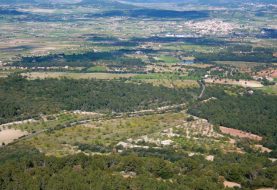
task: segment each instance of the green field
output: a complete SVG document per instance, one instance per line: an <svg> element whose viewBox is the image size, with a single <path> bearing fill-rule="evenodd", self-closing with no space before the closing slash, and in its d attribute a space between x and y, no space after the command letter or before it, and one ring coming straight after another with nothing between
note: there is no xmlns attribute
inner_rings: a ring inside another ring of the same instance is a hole
<svg viewBox="0 0 277 190"><path fill-rule="evenodd" d="M196 77L191 77L186 75L182 75L181 73L181 75L174 73L154 73L152 74L138 75L131 78L138 80L142 80L155 79L160 80L164 79L175 80L196 80L200 79Z"/></svg>
<svg viewBox="0 0 277 190"><path fill-rule="evenodd" d="M87 71L90 72L106 72L107 70L108 69L104 66L93 66L95 67L88 68Z"/></svg>
<svg viewBox="0 0 277 190"><path fill-rule="evenodd" d="M60 114L45 116L44 115L44 119L40 119L33 123L30 123L18 125L14 125L13 128L19 129L23 131L27 131L27 132L31 133L40 132L38 131L53 129L58 126L62 126L67 124L81 120L84 120L90 117L86 116L85 116L74 114L64 113L60 113Z"/></svg>
<svg viewBox="0 0 277 190"><path fill-rule="evenodd" d="M155 86L164 86L170 88L198 88L199 86L198 82L195 80L189 80L171 79L146 79L142 80L139 80L139 82L143 82L153 84Z"/></svg>
<svg viewBox="0 0 277 190"><path fill-rule="evenodd" d="M105 147L114 147L118 142L127 140L129 138L136 138L145 135L153 134L161 131L166 128L180 124L186 118L186 114L177 113L179 114L173 114L153 115L140 117L104 120L94 121L86 124L53 131L53 132L39 134L35 137L23 142L26 145L30 145L39 149L46 153L48 155L62 156L76 152L79 149L74 148L75 144L101 145ZM59 120L40 123L35 125L29 126L30 125L17 126L17 128L31 130L35 130L47 128L52 128L70 121L70 115L64 115ZM74 119L77 120L76 116Z"/></svg>
<svg viewBox="0 0 277 190"><path fill-rule="evenodd" d="M270 86L266 86L262 88L263 91L269 94L276 95L277 95L277 85L274 85Z"/></svg>
<svg viewBox="0 0 277 190"><path fill-rule="evenodd" d="M137 76L137 74L122 74L104 73L99 72L95 73L79 73L61 72L32 72L28 73L24 73L21 75L26 76L27 76L28 79L39 79L56 78L60 78L79 79L96 79L109 80L123 78L128 78ZM99 71L99 68L98 69Z"/></svg>
<svg viewBox="0 0 277 190"><path fill-rule="evenodd" d="M157 61L161 61L168 64L175 64L180 62L180 60L174 57L170 56L162 55L164 56L162 56L155 58Z"/></svg>

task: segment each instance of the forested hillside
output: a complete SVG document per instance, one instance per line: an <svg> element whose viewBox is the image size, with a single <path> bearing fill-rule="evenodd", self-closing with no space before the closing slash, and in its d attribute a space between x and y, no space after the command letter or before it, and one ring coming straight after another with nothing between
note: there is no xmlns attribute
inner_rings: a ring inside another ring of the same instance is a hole
<svg viewBox="0 0 277 190"><path fill-rule="evenodd" d="M190 101L199 89L171 89L164 87L155 87L149 84L141 84L139 85L125 82L121 80L117 81L85 80L56 79L38 80L28 80L18 76L0 80L0 107L5 109L0 109L0 124L11 120L28 118L39 115L39 114L54 113L61 110L80 110L87 111L118 112L133 111L143 109L153 108L166 105L182 103Z"/></svg>
<svg viewBox="0 0 277 190"><path fill-rule="evenodd" d="M211 122L215 124L229 127L251 132L257 134L259 134L265 137L267 142L267 145L276 148L277 146L277 96L266 95L259 91L255 91L253 95L248 93L247 91L238 93L238 91L234 93L227 90L223 90L218 86L209 88L206 96L211 97L215 97L216 99L205 103L201 102L193 106L189 111L192 114L207 119Z"/></svg>
<svg viewBox="0 0 277 190"><path fill-rule="evenodd" d="M240 181L246 188L254 189L263 186L270 186L277 187L276 183L277 165L267 160L267 158L248 154L246 155L229 154L220 156L213 163L206 160L201 156L191 157L183 157L173 162L159 158L153 157L139 157L134 154L129 156L112 155L102 156L95 156L89 157L82 154L62 158L48 157L44 156L34 150L27 149L23 147L19 147L21 152L8 148L0 150L0 163L0 189L41 189L45 190L76 189L112 190L116 189L125 190L129 189L154 190L152 189L175 190L219 190L224 189L223 183L224 179Z"/></svg>

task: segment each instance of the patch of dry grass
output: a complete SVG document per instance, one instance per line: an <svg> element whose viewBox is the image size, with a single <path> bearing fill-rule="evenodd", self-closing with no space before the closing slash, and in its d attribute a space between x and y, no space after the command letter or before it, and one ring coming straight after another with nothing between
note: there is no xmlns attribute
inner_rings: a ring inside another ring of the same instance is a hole
<svg viewBox="0 0 277 190"><path fill-rule="evenodd" d="M27 73L21 74L29 79L37 79L56 78L62 78L64 77L74 79L98 79L107 80L123 78L128 78L138 75L136 74L121 74L103 73L78 73L60 72L29 72L31 73Z"/></svg>
<svg viewBox="0 0 277 190"><path fill-rule="evenodd" d="M195 88L199 87L199 84L194 80L176 80L160 79L149 79L147 80L142 80L143 82L153 84L155 86L164 86L170 88Z"/></svg>

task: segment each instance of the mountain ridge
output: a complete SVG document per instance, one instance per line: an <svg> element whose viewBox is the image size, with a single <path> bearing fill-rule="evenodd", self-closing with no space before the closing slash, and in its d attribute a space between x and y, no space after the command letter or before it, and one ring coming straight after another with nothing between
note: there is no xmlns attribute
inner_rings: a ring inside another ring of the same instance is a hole
<svg viewBox="0 0 277 190"><path fill-rule="evenodd" d="M14 3L23 4L31 4L35 3L48 4L48 3L53 4L74 4L79 3L83 4L98 3L122 3L126 2L133 3L182 3L201 4L205 4L222 5L226 4L243 3L261 3L276 4L276 0L125 0L121 1L115 0L0 0L0 4L16 4Z"/></svg>

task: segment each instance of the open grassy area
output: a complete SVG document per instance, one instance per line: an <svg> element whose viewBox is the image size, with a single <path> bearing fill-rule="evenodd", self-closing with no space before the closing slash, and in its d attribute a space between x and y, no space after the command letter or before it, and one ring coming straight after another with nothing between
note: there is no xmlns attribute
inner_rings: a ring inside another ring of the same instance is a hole
<svg viewBox="0 0 277 190"><path fill-rule="evenodd" d="M277 95L277 85L272 85L270 86L265 86L262 88L261 89L265 92L269 94L276 95Z"/></svg>
<svg viewBox="0 0 277 190"><path fill-rule="evenodd" d="M27 76L27 78L32 80L35 79L58 78L82 79L93 79L108 80L124 78L128 78L131 80L149 83L154 84L152 85L157 86L161 85L167 87L173 88L174 87L181 88L194 87L198 87L198 84L196 80L200 79L197 77L182 75L171 73L165 73L143 74L122 74L104 73L98 72L100 73L81 73L59 72L30 72L28 73L24 73L21 75L26 76Z"/></svg>
<svg viewBox="0 0 277 190"><path fill-rule="evenodd" d="M68 154L76 153L78 149L74 146L79 143L83 144L96 145L101 145L107 147L111 147L115 146L118 142L126 140L130 138L136 138L145 135L153 134L167 128L171 126L172 127L182 123L186 118L186 114L182 113L166 113L168 114L154 115L136 117L94 121L90 123L62 129L46 133L39 134L39 135L21 143L27 144L33 146L46 153L46 154L60 156ZM46 122L45 125L53 126L52 122L50 123Z"/></svg>
<svg viewBox="0 0 277 190"><path fill-rule="evenodd" d="M199 78L195 77L191 77L187 75L183 74L173 73L151 73L153 74L149 74L137 75L131 78L134 79L142 80L152 79L163 80L161 79L178 80L199 80Z"/></svg>
<svg viewBox="0 0 277 190"><path fill-rule="evenodd" d="M7 77L10 73L11 72L6 72L2 71L4 72L0 72L0 78Z"/></svg>
<svg viewBox="0 0 277 190"><path fill-rule="evenodd" d="M256 62L252 62L236 61L216 61L217 64L225 65L230 66L236 67L237 68L241 70L241 71L250 72L251 70L252 69L258 66L262 66L267 64L265 63Z"/></svg>
<svg viewBox="0 0 277 190"><path fill-rule="evenodd" d="M195 84L197 82L192 82L192 80L199 80L199 78L198 77L188 76L186 74L168 73L163 73L141 74L127 74L123 73L119 74L113 73L105 73L101 72L91 73L83 73L63 72L30 72L26 73L22 73L22 75L27 77L27 78L32 80L35 79L57 78L61 78L80 79L97 79L108 80L124 78L129 78L132 80L151 80L148 82L152 83L153 82L157 84L160 80L171 81L176 80L178 81L173 83L179 83L176 85L179 85L181 81L186 81L183 83L193 83ZM102 68L95 68L98 70L104 69Z"/></svg>
<svg viewBox="0 0 277 190"><path fill-rule="evenodd" d="M94 67L90 67L90 68L86 70L89 72L106 72L107 70L108 69L104 66L95 66Z"/></svg>
<svg viewBox="0 0 277 190"><path fill-rule="evenodd" d="M27 131L30 133L38 132L39 131L43 130L52 129L58 126L60 126L74 122L80 120L86 119L88 117L84 116L75 114L64 113L59 114L50 116L45 116L44 119L41 119L36 122L32 122L24 124L11 126L14 128L19 129L23 131Z"/></svg>
<svg viewBox="0 0 277 190"><path fill-rule="evenodd" d="M92 121L88 123L65 128L57 129L47 132L41 133L29 139L19 142L20 143L29 146L35 147L47 155L62 156L73 154L83 151L88 154L93 153L110 153L114 147L121 148L118 147L118 143L132 144L138 148L147 146L152 147L163 147L162 143L168 141L170 145L165 145L177 150L179 154L184 154L189 153L203 155L207 155L218 152L228 152L239 151L235 144L229 143L229 138L224 136L213 130L213 126L204 120L198 119L187 122L188 114L181 112L179 113L170 113L149 115L134 117L128 117L109 119L103 119ZM49 126L53 126L53 121L45 122L45 125Z"/></svg>
<svg viewBox="0 0 277 190"><path fill-rule="evenodd" d="M204 53L219 52L219 47L212 47L204 45L195 45L183 43L179 43L175 44L174 45L169 43L170 44L164 44L163 47L164 49L171 50L188 51L193 51L200 52Z"/></svg>
<svg viewBox="0 0 277 190"><path fill-rule="evenodd" d="M28 79L36 79L55 78L62 78L79 79L101 79L106 80L124 78L128 78L137 76L139 74L122 74L104 73L79 73L61 72L31 72L27 73L24 73L21 75L26 76L27 76Z"/></svg>
<svg viewBox="0 0 277 190"><path fill-rule="evenodd" d="M148 79L144 80L139 80L146 83L154 84L152 85L157 86L164 86L170 88L198 88L199 86L198 82L195 80L179 80L161 79Z"/></svg>
<svg viewBox="0 0 277 190"><path fill-rule="evenodd" d="M163 56L157 57L154 58L158 61L159 61L169 64L174 64L180 62L180 60L175 57L171 56L161 55Z"/></svg>

